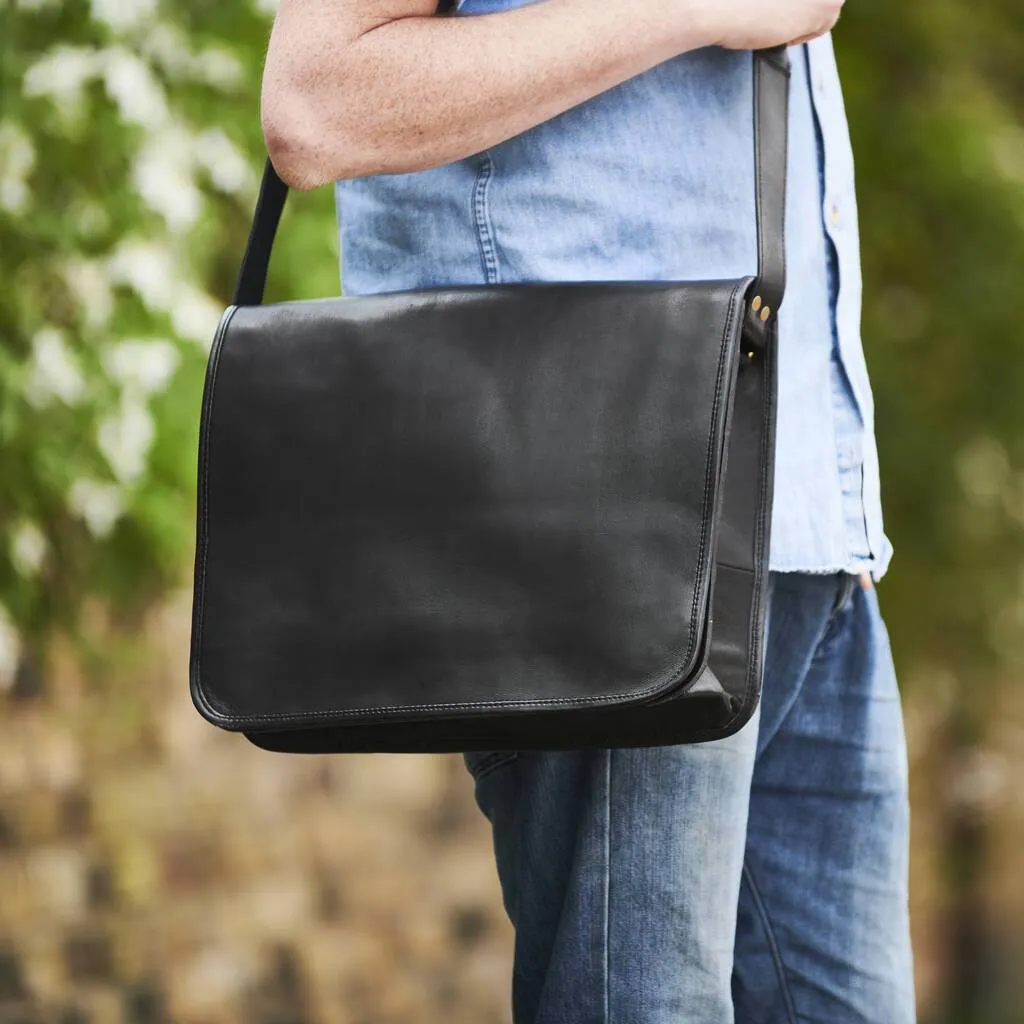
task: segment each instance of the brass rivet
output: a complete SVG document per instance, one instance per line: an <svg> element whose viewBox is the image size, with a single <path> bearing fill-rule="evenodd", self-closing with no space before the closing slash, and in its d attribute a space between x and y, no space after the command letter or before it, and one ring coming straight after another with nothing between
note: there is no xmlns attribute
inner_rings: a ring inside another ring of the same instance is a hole
<svg viewBox="0 0 1024 1024"><path fill-rule="evenodd" d="M761 310L760 319L763 321L767 321L771 314L770 307L766 306Z"/></svg>
<svg viewBox="0 0 1024 1024"><path fill-rule="evenodd" d="M747 358L751 360L755 358L755 352L753 351L748 351L746 354Z"/></svg>
<svg viewBox="0 0 1024 1024"><path fill-rule="evenodd" d="M762 299L760 296L756 296L752 302L752 308L754 312L758 312L761 308L762 304Z"/></svg>

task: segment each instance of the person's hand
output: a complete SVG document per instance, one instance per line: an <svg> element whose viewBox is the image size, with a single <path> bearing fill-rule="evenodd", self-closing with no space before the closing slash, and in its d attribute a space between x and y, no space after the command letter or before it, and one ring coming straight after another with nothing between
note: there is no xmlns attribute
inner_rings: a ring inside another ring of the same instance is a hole
<svg viewBox="0 0 1024 1024"><path fill-rule="evenodd" d="M780 45L801 43L825 34L832 29L840 15L845 0L693 0L698 20L702 22L713 44L732 49L760 49Z"/></svg>

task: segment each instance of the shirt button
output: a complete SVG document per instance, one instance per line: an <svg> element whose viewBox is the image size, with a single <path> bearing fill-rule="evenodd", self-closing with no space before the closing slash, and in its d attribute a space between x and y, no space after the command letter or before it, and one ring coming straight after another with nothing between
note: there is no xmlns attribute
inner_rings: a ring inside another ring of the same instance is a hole
<svg viewBox="0 0 1024 1024"><path fill-rule="evenodd" d="M829 219L832 225L838 227L840 224L842 219L840 207L836 204L832 204L829 211Z"/></svg>

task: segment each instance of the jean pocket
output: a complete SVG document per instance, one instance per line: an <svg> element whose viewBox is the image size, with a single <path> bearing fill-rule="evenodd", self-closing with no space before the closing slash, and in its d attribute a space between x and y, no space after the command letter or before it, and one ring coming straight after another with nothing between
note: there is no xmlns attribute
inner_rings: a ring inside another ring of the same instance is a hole
<svg viewBox="0 0 1024 1024"><path fill-rule="evenodd" d="M481 752L468 752L463 754L463 758L468 771L476 781L502 767L513 764L518 756L518 751L483 751Z"/></svg>

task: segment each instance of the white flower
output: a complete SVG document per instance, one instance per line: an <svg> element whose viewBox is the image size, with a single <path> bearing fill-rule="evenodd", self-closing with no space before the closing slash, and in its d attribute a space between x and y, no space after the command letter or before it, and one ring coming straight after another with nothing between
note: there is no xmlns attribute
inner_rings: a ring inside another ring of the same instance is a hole
<svg viewBox="0 0 1024 1024"><path fill-rule="evenodd" d="M203 198L193 179L192 136L178 125L171 125L152 134L138 152L133 163L132 176L136 190L147 205L162 216L172 231L182 231L194 225L202 212Z"/></svg>
<svg viewBox="0 0 1024 1024"><path fill-rule="evenodd" d="M174 331L179 337L196 341L209 348L223 309L193 283L181 277L171 247L139 239L127 239L120 244L109 259L108 267L112 280L132 286L150 310L169 313Z"/></svg>
<svg viewBox="0 0 1024 1024"><path fill-rule="evenodd" d="M208 172L213 183L219 190L229 193L241 194L255 187L254 174L249 162L243 154L220 128L210 128L199 134L196 139L195 154L196 160Z"/></svg>
<svg viewBox="0 0 1024 1024"><path fill-rule="evenodd" d="M208 350L212 344L214 335L223 312L222 308L217 304L204 291L184 282L179 289L176 303L171 311L171 320L175 333L181 338L194 341Z"/></svg>
<svg viewBox="0 0 1024 1024"><path fill-rule="evenodd" d="M30 578L36 575L42 567L49 547L46 538L36 523L29 520L23 520L13 528L10 541L11 557L14 567L22 576Z"/></svg>
<svg viewBox="0 0 1024 1024"><path fill-rule="evenodd" d="M105 326L109 322L113 309L113 298L110 278L104 266L98 262L78 259L71 259L62 266L62 273L67 286L77 300L86 325L93 328Z"/></svg>
<svg viewBox="0 0 1024 1024"><path fill-rule="evenodd" d="M87 527L94 536L101 539L109 535L117 521L124 513L124 503L121 489L116 485L87 478L80 478L73 483L68 498L70 510L83 519Z"/></svg>
<svg viewBox="0 0 1024 1024"><path fill-rule="evenodd" d="M21 660L22 652L22 643L21 638L6 608L0 604L0 691L9 690L15 681Z"/></svg>
<svg viewBox="0 0 1024 1024"><path fill-rule="evenodd" d="M40 330L32 340L32 356L26 388L26 399L36 408L46 407L56 398L71 406L81 400L85 393L86 383L76 358L68 346L61 331L51 327Z"/></svg>
<svg viewBox="0 0 1024 1024"><path fill-rule="evenodd" d="M149 309L160 312L167 312L174 305L177 289L177 270L169 247L138 239L127 239L122 241L111 255L107 264L110 275L114 281L131 285Z"/></svg>
<svg viewBox="0 0 1024 1024"><path fill-rule="evenodd" d="M231 89L239 85L244 80L244 70L240 62L230 51L220 48L208 48L193 57L190 69L196 79L224 91Z"/></svg>
<svg viewBox="0 0 1024 1024"><path fill-rule="evenodd" d="M102 355L103 364L108 374L124 388L145 396L161 392L166 388L178 366L179 353L173 343L165 339L129 339L106 347Z"/></svg>
<svg viewBox="0 0 1024 1024"><path fill-rule="evenodd" d="M140 196L149 207L162 216L172 231L180 231L191 227L202 213L203 197L193 178L198 167L205 169L215 186L225 192L240 194L255 190L255 178L249 161L220 128L212 128L195 135L181 123L169 123L152 133L136 154L132 170L133 183Z"/></svg>
<svg viewBox="0 0 1024 1024"><path fill-rule="evenodd" d="M102 52L93 48L58 45L50 50L37 61L28 67L22 78L22 89L25 95L31 97L48 97L64 118L69 119L81 114L85 85L100 73L103 62Z"/></svg>
<svg viewBox="0 0 1024 1024"><path fill-rule="evenodd" d="M103 52L103 78L107 93L116 104L121 116L126 122L137 124L149 129L157 128L167 121L169 114L165 93L149 66L137 56L122 47L113 47ZM127 0L116 0L117 5Z"/></svg>
<svg viewBox="0 0 1024 1024"><path fill-rule="evenodd" d="M102 23L115 32L123 32L134 28L147 21L152 21L157 11L157 0L89 0L93 19Z"/></svg>
<svg viewBox="0 0 1024 1024"><path fill-rule="evenodd" d="M141 42L141 51L173 77L180 77L188 71L194 58L185 34L175 26L162 22L153 26Z"/></svg>
<svg viewBox="0 0 1024 1024"><path fill-rule="evenodd" d="M154 422L144 400L137 396L125 393L122 397L117 413L103 419L99 425L97 435L98 445L118 480L127 484L136 482L145 470L148 456L155 434Z"/></svg>
<svg viewBox="0 0 1024 1024"><path fill-rule="evenodd" d="M243 65L231 51L220 47L211 47L196 53L190 47L186 35L175 26L165 23L159 23L150 28L140 43L141 52L172 77L202 82L222 90L229 90L244 82L245 75Z"/></svg>
<svg viewBox="0 0 1024 1024"><path fill-rule="evenodd" d="M21 213L27 205L29 196L27 178L35 165L36 152L30 138L18 125L8 122L0 125L0 208L12 213Z"/></svg>

